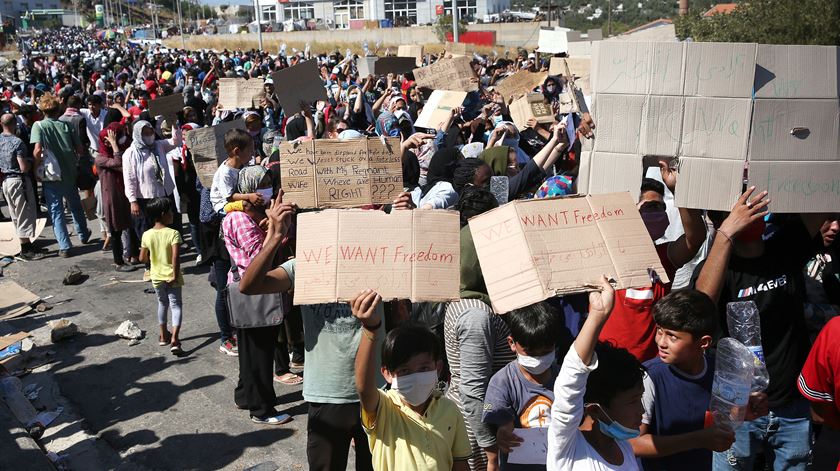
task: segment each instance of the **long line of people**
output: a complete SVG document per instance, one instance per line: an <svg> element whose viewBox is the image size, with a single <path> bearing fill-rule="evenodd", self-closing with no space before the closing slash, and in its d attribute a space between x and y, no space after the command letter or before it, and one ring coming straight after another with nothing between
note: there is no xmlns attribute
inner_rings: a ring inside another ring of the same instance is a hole
<svg viewBox="0 0 840 471"><path fill-rule="evenodd" d="M259 51L185 51L99 39L80 29L62 28L20 41L24 56L3 79L0 155L4 197L21 242L20 259L37 261L49 253L34 242L36 220L43 197L61 257L74 256L64 212L69 209L81 245L93 241L84 205L96 198L103 251L110 250L116 271L129 272L142 267L156 294L160 344L180 355L182 316L180 256L194 249L199 264L209 264L222 354L238 356L240 374L233 401L259 425L282 425L292 418L278 410L274 384L302 385L307 407L307 453L310 470L345 470L351 443L355 444L356 469L396 470L411 469L624 469L805 470L815 431L822 424L840 429L838 322L840 283L836 262L837 214L773 214L769 194L749 187L727 213L678 208L679 220L669 220L666 198L679 191L679 175L669 159L660 159L655 177L642 180L638 208L670 281L682 267L693 273L686 285L673 286L650 272L651 288L614 290L605 276L598 292L554 298L505 314L494 313L466 220L499 206L499 195L489 191L492 177L507 178L505 200L574 194L582 140L592 137L595 124L587 113L558 115L556 124L527 123L523 130L512 122L507 98L493 91L493 84L517 70L545 70L548 64L523 50L515 59L474 55L472 65L480 86L435 129L415 129L428 90L417 87L411 74L360 77L350 51L313 56ZM390 204L364 207L376 211L455 209L461 213L460 300L448 303L385 302L365 285L352 302L291 306L295 283L296 205L283 201L277 143L318 139L351 139L376 135L401 138L404 191ZM715 340L727 335L726 302L754 300L760 312L764 356L771 380L768 389L751 395L745 424L732 431L707 419L715 366ZM280 106L272 72L316 59L328 98L287 115ZM183 133L242 117L246 127L225 133L223 158L208 187L203 186ZM253 328L232 328L231 310L244 309L230 289L274 304L286 312L282 322ZM224 109L219 103L219 77L242 77L263 82L252 109ZM149 113L151 100L181 92L186 102L175 123ZM556 106L567 81L551 75L539 88L547 105ZM669 225L683 235L661 243Z"/></svg>

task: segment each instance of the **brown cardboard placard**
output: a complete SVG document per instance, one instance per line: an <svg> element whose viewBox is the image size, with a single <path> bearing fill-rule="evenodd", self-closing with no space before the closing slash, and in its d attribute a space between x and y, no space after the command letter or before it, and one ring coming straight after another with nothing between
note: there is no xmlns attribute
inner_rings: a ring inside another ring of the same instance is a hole
<svg viewBox="0 0 840 471"><path fill-rule="evenodd" d="M0 284L0 291L3 295L0 299L0 314L4 319L16 317L29 311L33 305L37 304L41 300L39 296L24 288L14 281L7 281Z"/></svg>
<svg viewBox="0 0 840 471"><path fill-rule="evenodd" d="M533 92L534 88L543 84L547 76L546 72L532 72L528 70L521 70L504 79L494 85L494 91L498 92L507 100L516 99L526 94Z"/></svg>
<svg viewBox="0 0 840 471"><path fill-rule="evenodd" d="M170 124L174 124L175 118L178 113L182 111L185 105L183 94L180 93L159 97L149 102L149 112L152 117L163 116ZM173 122L169 122L171 118Z"/></svg>
<svg viewBox="0 0 840 471"><path fill-rule="evenodd" d="M199 128L187 131L184 138L187 146L191 153L198 177L202 184L207 188L211 188L213 176L218 167L227 157L227 153L224 148L224 134L231 129L246 129L244 120L238 119L230 122L223 122L215 126Z"/></svg>
<svg viewBox="0 0 840 471"><path fill-rule="evenodd" d="M416 59L415 64L418 68L423 65L424 45L399 45L397 55L399 57L412 57Z"/></svg>
<svg viewBox="0 0 840 471"><path fill-rule="evenodd" d="M462 91L434 90L429 98L424 105L423 109L415 123L415 127L437 129L441 123L445 122L453 109L462 106L467 94L468 93Z"/></svg>
<svg viewBox="0 0 840 471"><path fill-rule="evenodd" d="M398 74L403 74L408 72L412 72L415 67L416 67L415 62L412 57L404 57L390 56L388 57L382 57L377 60L375 64L375 71L377 75L384 75L389 73Z"/></svg>
<svg viewBox="0 0 840 471"><path fill-rule="evenodd" d="M537 93L529 93L514 101L510 106L510 113L514 123L520 131L527 127L527 121L532 118L541 124L555 123L554 114L550 104L546 104L543 94Z"/></svg>
<svg viewBox="0 0 840 471"><path fill-rule="evenodd" d="M356 65L360 79L366 78L371 75L375 75L375 64L378 58L374 56L365 56L363 57L358 57L356 60Z"/></svg>
<svg viewBox="0 0 840 471"><path fill-rule="evenodd" d="M232 110L239 108L246 109L254 107L254 98L263 91L263 81L256 79L232 78L219 78L219 102L223 109Z"/></svg>
<svg viewBox="0 0 840 471"><path fill-rule="evenodd" d="M414 69L413 71L417 86L428 88L434 90L449 90L469 92L478 90L478 83L475 79L475 74L472 68L470 59L466 57L458 57L450 59L442 59L428 66Z"/></svg>
<svg viewBox="0 0 840 471"><path fill-rule="evenodd" d="M394 211L390 214L379 211L349 210L326 210L300 214L297 221L297 261L295 277L295 304L312 304L347 301L364 289L374 289L385 299L409 299L416 302L439 302L459 299L460 269L460 226L458 213L444 210Z"/></svg>
<svg viewBox="0 0 840 471"><path fill-rule="evenodd" d="M301 101L311 104L316 101L327 101L326 91L318 69L317 60L308 60L291 67L279 70L271 74L275 87L277 98L286 115L291 116L301 110Z"/></svg>
<svg viewBox="0 0 840 471"><path fill-rule="evenodd" d="M386 138L384 144L381 139L333 140L319 140L300 143L283 143L279 148L281 183L285 194L284 201L296 203L301 208L348 208L374 204L386 204L392 202L403 189L400 143L399 138Z"/></svg>
<svg viewBox="0 0 840 471"><path fill-rule="evenodd" d="M592 94L591 81L591 58L567 58L551 57L548 74L550 76L561 76L568 77L566 66L568 66L569 73L574 77L575 84L581 91L584 96L589 96Z"/></svg>
<svg viewBox="0 0 840 471"><path fill-rule="evenodd" d="M0 223L0 255L5 256L13 256L18 255L21 251L20 239L15 228L14 223L10 221L11 222L6 222ZM34 237L30 238L30 241L38 240L37 239L43 231L46 225L46 218L40 218L36 220Z"/></svg>
<svg viewBox="0 0 840 471"><path fill-rule="evenodd" d="M485 282L495 313L503 313L538 302L553 296L589 291L597 288L601 275L606 274L614 278L618 289L652 286L648 269L653 269L664 282L668 279L634 202L628 193L612 193L590 196L516 201L470 219L469 223Z"/></svg>

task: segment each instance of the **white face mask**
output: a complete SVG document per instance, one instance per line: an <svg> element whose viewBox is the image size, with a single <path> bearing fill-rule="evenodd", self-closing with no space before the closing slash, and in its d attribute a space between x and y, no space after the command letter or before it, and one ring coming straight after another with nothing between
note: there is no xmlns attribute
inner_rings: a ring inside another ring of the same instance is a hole
<svg viewBox="0 0 840 471"><path fill-rule="evenodd" d="M273 195L273 189L271 188L266 188L264 189L258 189L254 192L260 195L262 195L261 196L265 206L268 207L270 202Z"/></svg>
<svg viewBox="0 0 840 471"><path fill-rule="evenodd" d="M154 144L155 140L155 136L153 135L149 136L143 136L142 139L144 144L148 146L150 146Z"/></svg>
<svg viewBox="0 0 840 471"><path fill-rule="evenodd" d="M438 374L436 370L414 373L407 375L393 377L391 387L396 391L410 404L415 407L421 405L428 399L436 385L438 380Z"/></svg>
<svg viewBox="0 0 840 471"><path fill-rule="evenodd" d="M537 357L532 357L530 356L517 354L518 363L527 371L532 374L540 374L547 370L555 361L555 352L553 351L548 354Z"/></svg>

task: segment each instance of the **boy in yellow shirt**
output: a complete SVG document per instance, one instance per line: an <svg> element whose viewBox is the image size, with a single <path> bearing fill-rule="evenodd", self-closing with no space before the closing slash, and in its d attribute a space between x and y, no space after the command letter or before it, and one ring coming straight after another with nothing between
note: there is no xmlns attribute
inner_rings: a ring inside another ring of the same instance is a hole
<svg viewBox="0 0 840 471"><path fill-rule="evenodd" d="M149 201L146 207L147 216L156 223L152 228L143 233L141 240L140 261L146 263L150 263L151 280L158 299L158 306L157 313L160 326L160 346L170 345L170 351L177 356L182 353L179 337L182 314L181 288L183 284L183 277L180 271L179 251L182 240L179 232L168 227L173 221L172 202L167 198L156 198ZM172 312L172 333L167 330L167 310Z"/></svg>
<svg viewBox="0 0 840 471"><path fill-rule="evenodd" d="M450 470L465 471L469 469L467 460L471 452L464 420L456 405L435 390L442 363L440 347L434 334L424 327L410 325L397 327L386 336L382 349L382 375L392 386L387 393L375 387L375 362L376 334L383 321L376 308L382 299L375 291L367 290L358 294L350 303L353 315L361 321L363 332L355 360L356 385L362 405L362 425L368 435L374 469L378 471L421 470Z"/></svg>

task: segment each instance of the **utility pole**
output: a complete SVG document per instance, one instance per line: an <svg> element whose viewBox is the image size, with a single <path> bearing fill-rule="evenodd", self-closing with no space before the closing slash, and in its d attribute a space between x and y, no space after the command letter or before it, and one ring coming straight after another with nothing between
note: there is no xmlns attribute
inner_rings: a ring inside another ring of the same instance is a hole
<svg viewBox="0 0 840 471"><path fill-rule="evenodd" d="M608 0L608 26L607 37L611 37L611 24L612 0Z"/></svg>
<svg viewBox="0 0 840 471"><path fill-rule="evenodd" d="M255 17L257 22L258 34L258 46L261 52L263 49L263 43L261 25L261 13L259 5L259 0L254 0L255 12Z"/></svg>
<svg viewBox="0 0 840 471"><path fill-rule="evenodd" d="M453 42L458 44L459 40L459 14L458 9L457 0L452 0L452 15L453 37Z"/></svg>
<svg viewBox="0 0 840 471"><path fill-rule="evenodd" d="M153 31L153 39L157 41L157 34L156 15L157 5L154 0L153 0L151 5L151 23Z"/></svg>
<svg viewBox="0 0 840 471"><path fill-rule="evenodd" d="M178 19L179 25L179 34L181 38L182 49L184 50L186 49L182 18L182 0L176 0L177 4Z"/></svg>
<svg viewBox="0 0 840 471"><path fill-rule="evenodd" d="M688 13L689 5L689 0L679 0L679 15L682 16L686 15Z"/></svg>
<svg viewBox="0 0 840 471"><path fill-rule="evenodd" d="M552 17L551 12L552 14L552 9L553 5L552 4L552 0L548 0L548 6L549 4L548 11L548 27L550 28L552 25Z"/></svg>

